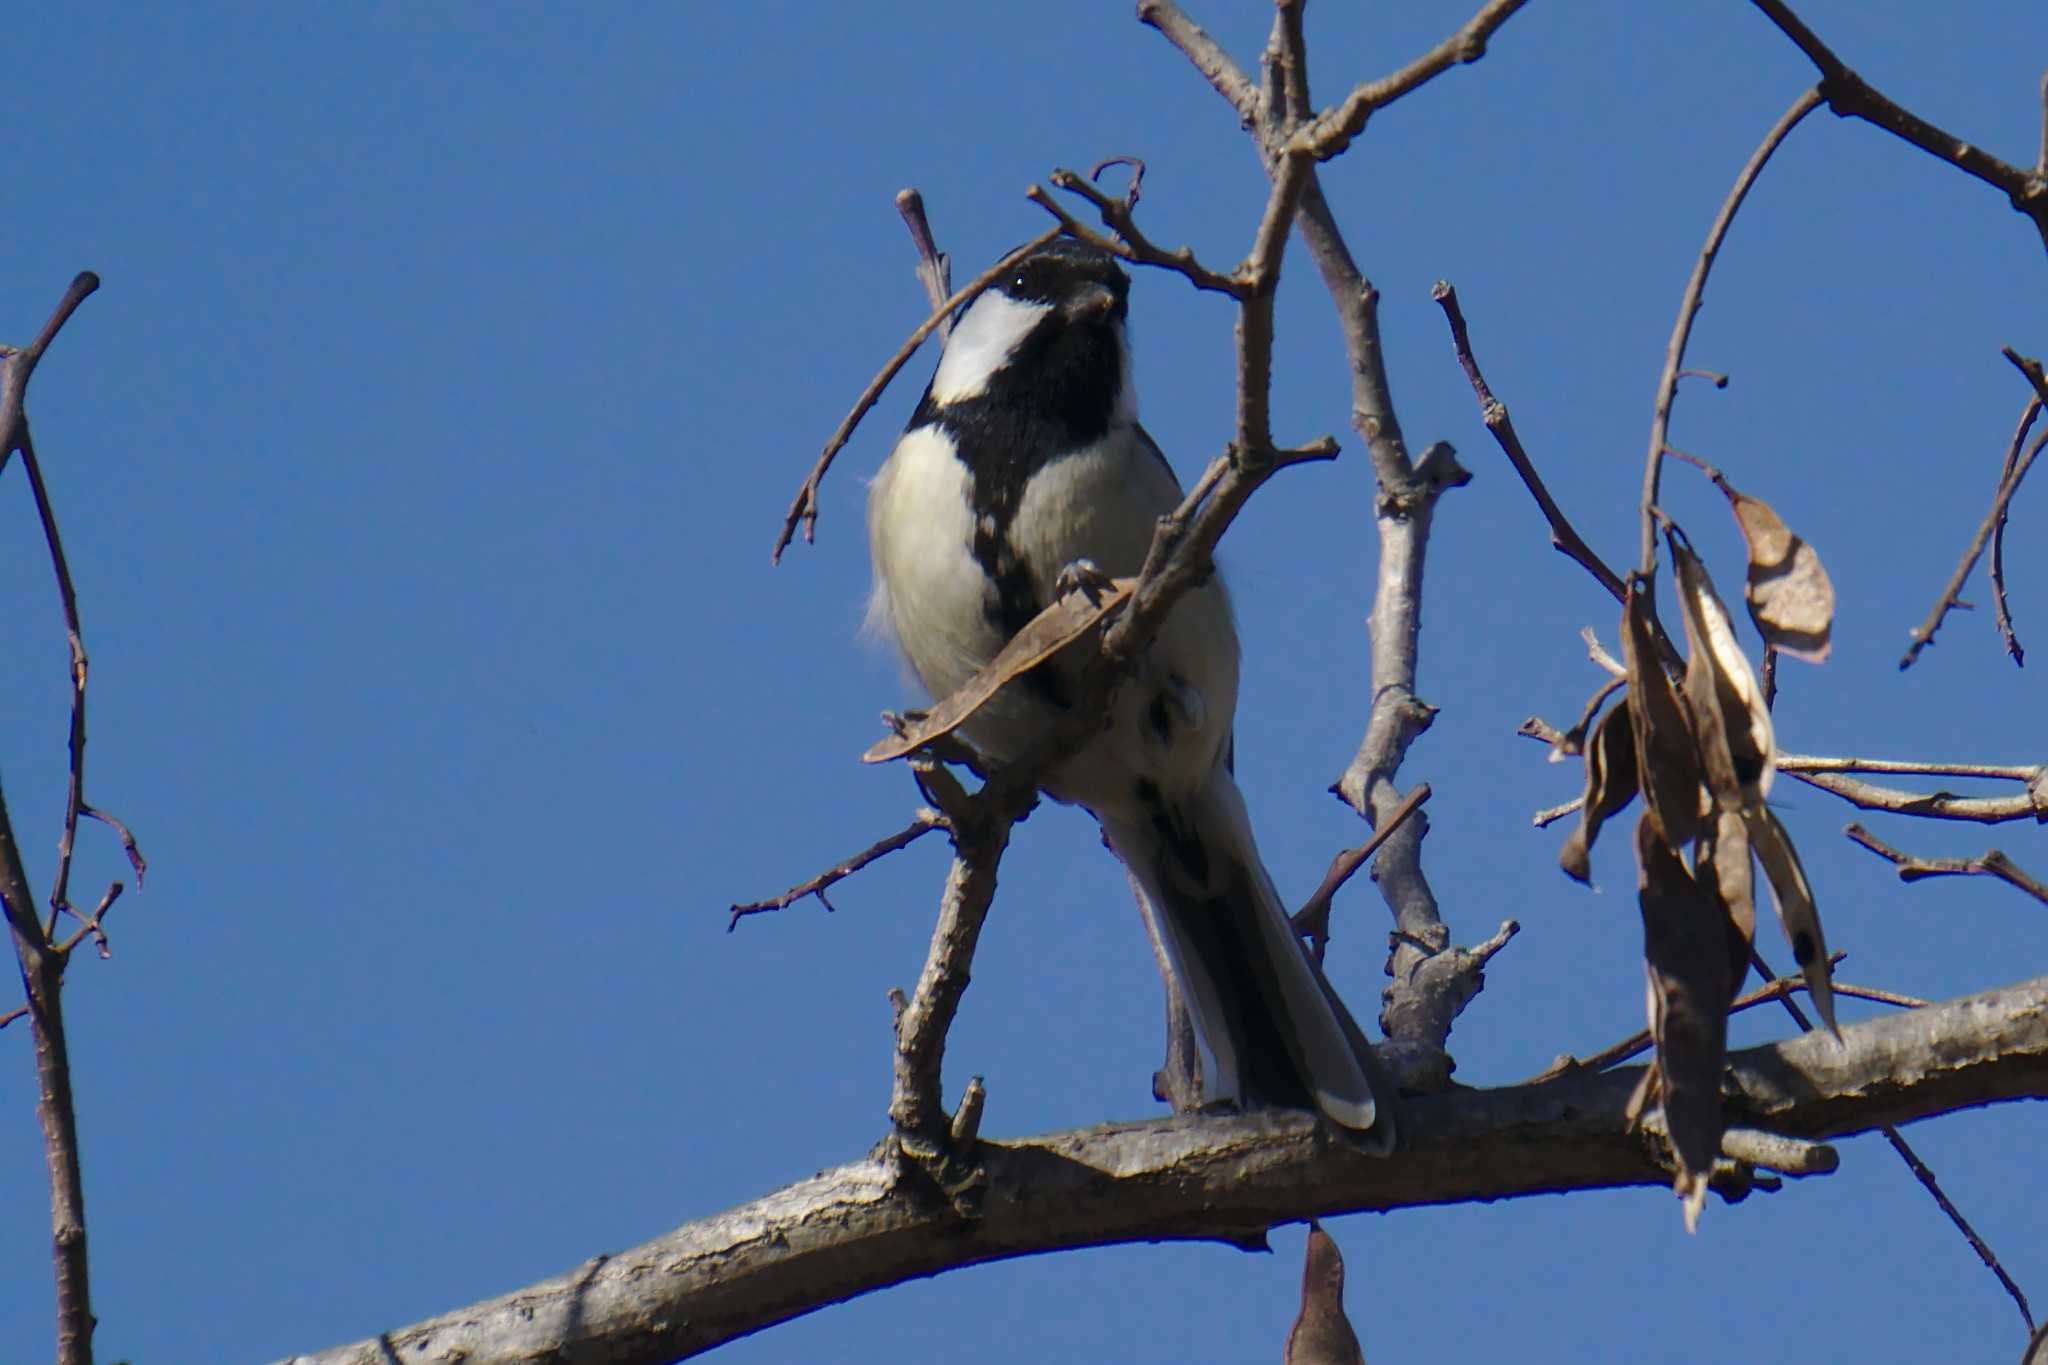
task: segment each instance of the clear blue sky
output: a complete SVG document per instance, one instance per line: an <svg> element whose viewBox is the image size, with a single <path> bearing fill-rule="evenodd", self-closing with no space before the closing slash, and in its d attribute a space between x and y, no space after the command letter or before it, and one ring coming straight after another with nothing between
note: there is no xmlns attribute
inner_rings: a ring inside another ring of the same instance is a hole
<svg viewBox="0 0 2048 1365"><path fill-rule="evenodd" d="M1182 59L1115 4L967 5L26 7L11 17L0 336L25 343L78 268L105 278L37 375L31 409L76 572L94 661L90 796L133 823L154 871L112 916L116 958L77 962L69 991L103 1360L248 1362L355 1338L528 1282L861 1154L885 1127L890 986L915 980L944 861L934 841L811 904L725 932L725 904L773 892L899 826L917 803L906 775L857 765L881 708L909 700L893 662L855 639L866 575L859 501L930 364L920 358L828 483L818 542L771 571L766 553L787 497L855 393L924 311L890 195L914 182L965 273L1043 225L1020 191L1055 165L1146 156L1149 230L1227 264L1249 243L1263 182L1232 117ZM1325 181L1383 303L1391 370L1410 441L1452 440L1478 477L1443 503L1430 563L1420 691L1443 711L1403 775L1435 787L1426 867L1461 942L1524 923L1452 1039L1464 1082L1508 1082L1640 1026L1639 936L1625 839L1597 850L1595 894L1565 882L1528 814L1571 795L1573 775L1511 732L1525 714L1571 715L1595 681L1575 632L1616 612L1561 556L1482 428L1427 288L1457 283L1484 363L1561 501L1602 550L1626 558L1653 384L1685 272L1735 169L1811 73L1749 5L1531 4L1486 57L1384 114ZM1842 599L1830 664L1785 667L1781 739L1804 751L2021 761L2045 756L2038 680L2004 662L1985 612L1958 617L1911 674L1892 664L1980 516L2024 392L1996 348L2048 351L2042 244L1998 195L1867 127L1815 115L1769 169L1723 255L1691 357L1735 379L1685 391L1672 437L1773 502L1825 555ZM1470 1358L1670 1361L2011 1359L2021 1344L2013 1308L1889 1151L1850 1141L1841 1174L1707 1213L1696 1238L1654 1189L1338 1220L1352 1307L1375 1365ZM1372 498L1326 301L1300 259L1283 290L1275 425L1284 440L1338 432L1347 456L1280 479L1225 544L1248 650L1238 766L1278 884L1298 898L1361 827L1325 793L1361 730ZM1158 987L1121 879L1081 817L1043 810L1020 833L948 1055L951 1082L987 1075L989 1133L1014 1135L1154 1112ZM727 1348L725 1361L859 1361L957 1350L994 1362L1275 1360L1294 1304L1302 1230L1282 1228L1269 1258L1208 1246L1118 1248L975 1269L873 1295ZM1792 783L1779 789L1849 979L1940 998L2037 974L2048 957L2042 908L1995 884L1903 885L1838 834L1850 811ZM2010 160L2034 157L2048 8L1808 0L1805 16L1875 83ZM67 699L62 629L19 466L0 476L0 771L39 884L52 871ZM2017 1276L2048 1310L2048 1111L2031 1105L1953 1118L1910 1134ZM1133 301L1145 419L1187 474L1229 431L1229 313L1170 277L1142 277ZM47 1227L27 1035L0 1033L0 1360L48 1357ZM1397 65L1465 16L1462 4L1320 4L1310 17L1320 96ZM2048 491L2024 492L2008 548L2019 627L2048 663ZM1335 976L1368 1014L1379 990L1383 913L1364 883L1340 901ZM1888 825L1883 834L1922 853L2007 851L2048 872L2039 831ZM1732 589L1737 541L1716 495L1678 469L1669 499ZM1269 10L1212 0L1195 12L1248 59ZM78 894L123 872L110 839L86 829ZM1740 1039L1785 1032L1760 1012Z"/></svg>

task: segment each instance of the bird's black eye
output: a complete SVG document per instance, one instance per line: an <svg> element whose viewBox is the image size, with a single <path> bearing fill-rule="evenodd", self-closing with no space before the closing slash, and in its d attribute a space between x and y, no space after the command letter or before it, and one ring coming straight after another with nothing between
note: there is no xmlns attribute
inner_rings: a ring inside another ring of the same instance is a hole
<svg viewBox="0 0 2048 1365"><path fill-rule="evenodd" d="M1020 272L1013 278L1012 285L1014 289L1020 292L1026 289L1027 285L1026 276Z"/></svg>

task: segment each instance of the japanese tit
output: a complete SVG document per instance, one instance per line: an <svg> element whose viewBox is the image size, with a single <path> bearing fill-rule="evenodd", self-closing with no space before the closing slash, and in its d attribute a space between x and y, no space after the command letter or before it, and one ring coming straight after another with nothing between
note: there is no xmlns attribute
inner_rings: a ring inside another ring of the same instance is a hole
<svg viewBox="0 0 2048 1365"><path fill-rule="evenodd" d="M868 527L874 575L870 625L892 634L927 691L941 699L969 679L1057 595L1078 560L1111 577L1138 573L1158 520L1183 500L1177 476L1138 420L1127 335L1128 279L1110 254L1063 237L1021 259L961 313L914 416L869 488ZM1215 576L1182 598L1118 695L1107 727L1043 779L1047 795L1088 809L1146 897L1206 1052L1205 1101L1318 1109L1369 1150L1393 1145L1395 1094L1361 1032L1297 936L1260 858L1230 763L1240 655L1228 594ZM1071 700L1074 659L1062 654L1007 685L959 732L988 762L998 765L1020 753Z"/></svg>

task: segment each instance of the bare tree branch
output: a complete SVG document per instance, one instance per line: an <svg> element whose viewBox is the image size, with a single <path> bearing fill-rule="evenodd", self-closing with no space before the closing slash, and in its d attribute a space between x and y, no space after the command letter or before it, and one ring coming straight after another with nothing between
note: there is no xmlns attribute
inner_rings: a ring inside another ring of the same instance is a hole
<svg viewBox="0 0 2048 1365"><path fill-rule="evenodd" d="M1378 292L1357 267L1305 153L1320 160L1341 151L1372 111L1425 82L1457 60L1477 60L1487 38L1520 4L1489 3L1453 37L1399 74L1356 88L1339 111L1305 122L1308 81L1298 0L1277 4L1266 64L1272 93L1266 94L1169 0L1144 0L1139 15L1177 45L1231 103L1250 132L1276 188L1268 209L1282 203L1296 174L1302 179L1293 221L1337 309L1352 374L1353 424L1366 440L1379 490L1374 512L1381 546L1371 627L1373 657L1368 724L1357 752L1333 790L1376 827L1390 820L1402 797L1395 780L1401 760L1435 713L1415 692L1423 563L1434 506L1443 491L1470 480L1449 445L1438 443L1411 461L1394 409L1377 319ZM1451 952L1449 935L1419 862L1426 819L1410 819L1383 845L1374 874L1396 923L1381 1016L1404 1086L1428 1089L1446 1083L1451 1065L1445 1046L1452 1021L1476 988L1484 954ZM1421 969L1431 958L1446 955L1436 968L1457 964L1457 972Z"/></svg>
<svg viewBox="0 0 2048 1365"><path fill-rule="evenodd" d="M893 1090L889 1110L897 1140L907 1156L932 1163L966 1155L950 1150L950 1124L943 1110L941 1068L946 1038L968 983L970 963L995 892L997 869L1014 824L1033 801L1030 787L988 790L970 798L944 768L929 763L918 772L922 784L944 813L955 847L927 960L912 996L896 1016ZM941 1178L957 1196L971 1176L964 1170Z"/></svg>
<svg viewBox="0 0 2048 1365"><path fill-rule="evenodd" d="M1165 1119L980 1144L987 1185L979 1218L967 1219L883 1156L870 1156L517 1292L347 1346L293 1358L293 1365L377 1365L430 1352L478 1365L537 1360L642 1365L695 1355L729 1339L879 1287L958 1266L1046 1251L1145 1240L1201 1239L1256 1246L1272 1224L1334 1214L1620 1186L1668 1186L1656 1143L1627 1131L1623 1111L1642 1071L1628 1068L1503 1089L1457 1090L1407 1103L1408 1148L1384 1159L1360 1157L1301 1112ZM1806 1036L1730 1056L1736 1125L1798 1139L1827 1140L1995 1101L2048 1096L2048 978L1844 1028L1844 1043Z"/></svg>
<svg viewBox="0 0 2048 1365"><path fill-rule="evenodd" d="M27 999L38 1078L38 1115L43 1132L49 1180L56 1309L56 1360L59 1365L91 1365L94 1319L91 1309L81 1162L62 1003L63 974L73 940L60 948L53 943L57 915L65 910L72 849L78 817L93 813L83 800L84 711L86 664L74 592L24 411L28 382L52 341L80 304L100 286L98 276L84 271L76 276L34 342L26 349L0 348L0 471L12 453L20 450L57 577L71 653L73 690L67 803L48 927L40 920L16 838L0 794L0 903L13 938ZM87 923L96 934L100 916L120 891L116 883ZM124 828L122 832L140 878L143 864Z"/></svg>

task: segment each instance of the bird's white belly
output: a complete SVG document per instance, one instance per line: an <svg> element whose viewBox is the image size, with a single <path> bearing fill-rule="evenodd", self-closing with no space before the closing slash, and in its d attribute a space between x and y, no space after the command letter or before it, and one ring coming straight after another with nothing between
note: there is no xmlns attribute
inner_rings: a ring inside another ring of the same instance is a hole
<svg viewBox="0 0 2048 1365"><path fill-rule="evenodd" d="M870 623L889 626L926 689L937 699L960 687L999 651L1006 638L988 616L987 574L973 555L972 477L947 438L927 429L906 433L870 487L869 532L877 582ZM1129 807L1141 782L1167 793L1197 788L1217 761L1229 735L1237 690L1238 646L1226 592L1214 578L1184 597L1118 696L1109 730L1047 777L1048 793L1101 812ZM1029 483L1012 525L1029 529L1012 543L1029 570L1040 602L1053 601L1060 571L1082 557L1114 577L1140 570L1156 520L1178 503L1179 491L1169 473L1149 458L1098 447L1065 456ZM963 727L963 736L994 762L1015 756L1052 718L1051 708L1025 687L1013 683Z"/></svg>

